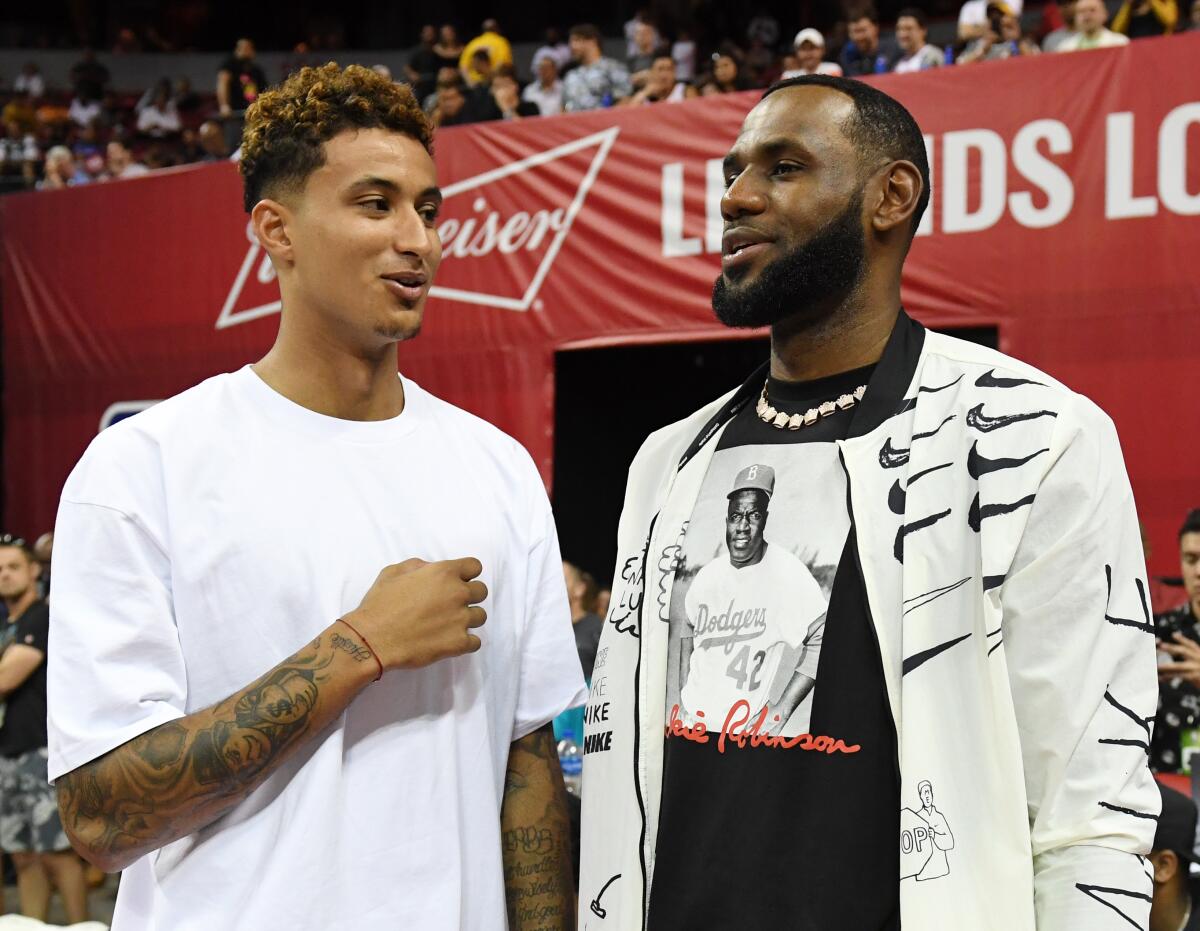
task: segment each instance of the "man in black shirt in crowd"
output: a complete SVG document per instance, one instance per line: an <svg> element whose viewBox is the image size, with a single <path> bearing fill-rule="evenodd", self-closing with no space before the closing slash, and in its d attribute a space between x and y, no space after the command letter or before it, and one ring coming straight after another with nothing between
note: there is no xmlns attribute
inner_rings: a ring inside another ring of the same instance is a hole
<svg viewBox="0 0 1200 931"><path fill-rule="evenodd" d="M21 914L43 920L47 917L51 881L60 890L69 924L87 920L86 890L81 862L72 850L60 820L54 789L47 781L46 662L49 613L47 603L39 598L37 586L38 566L24 540L7 535L0 536L0 593L9 613L0 643L0 696L4 697L3 722L0 726L0 849L11 855L17 872Z"/></svg>
<svg viewBox="0 0 1200 931"><path fill-rule="evenodd" d="M255 60L256 50L252 40L244 37L237 40L233 54L222 63L218 72L216 91L220 117L224 121L227 143L230 149L236 148L241 138L244 113L267 87L268 82L265 74Z"/></svg>
<svg viewBox="0 0 1200 931"><path fill-rule="evenodd" d="M1198 931L1200 927L1200 909L1196 908L1194 888L1189 876L1190 864L1196 861L1195 844L1197 809L1192 800L1180 793L1161 785L1162 807L1149 860L1153 872L1154 888L1148 931Z"/></svg>
<svg viewBox="0 0 1200 931"><path fill-rule="evenodd" d="M1187 516L1179 532L1181 569L1187 600L1179 607L1155 616L1154 620L1160 653L1160 695L1151 748L1151 767L1157 772L1173 772L1190 769L1182 757L1181 740L1185 732L1200 727L1200 509L1194 509Z"/></svg>

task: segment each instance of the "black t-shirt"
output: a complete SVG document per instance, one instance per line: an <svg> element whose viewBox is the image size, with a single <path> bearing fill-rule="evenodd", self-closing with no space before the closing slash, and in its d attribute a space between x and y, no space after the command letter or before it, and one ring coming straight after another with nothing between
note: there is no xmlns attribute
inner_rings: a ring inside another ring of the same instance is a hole
<svg viewBox="0 0 1200 931"><path fill-rule="evenodd" d="M47 732L46 663L44 657L47 650L49 615L48 604L43 601L36 601L14 621L7 622L3 632L3 644L5 649L14 644L21 644L33 647L43 653L43 660L28 678L8 696L0 729L0 756L11 758L47 746Z"/></svg>
<svg viewBox="0 0 1200 931"><path fill-rule="evenodd" d="M1156 772L1177 772L1182 768L1181 741L1183 732L1200 726L1200 690L1180 677L1160 682L1158 707L1150 747L1150 766ZM1200 643L1200 623L1194 615L1188 603L1154 617L1156 637L1167 643L1174 643L1173 634L1180 633L1196 643ZM1173 659L1163 652L1163 658Z"/></svg>
<svg viewBox="0 0 1200 931"><path fill-rule="evenodd" d="M577 621L573 626L578 653L585 678L590 682L594 668L599 640L603 627L603 619L590 611Z"/></svg>
<svg viewBox="0 0 1200 931"><path fill-rule="evenodd" d="M855 409L842 410L794 432L759 420L753 401L734 416L720 437L681 545L670 605L671 643L662 801L648 925L650 931L745 929L890 931L899 928L900 799L896 741L877 643L861 577L844 473L835 441L847 437ZM871 367L801 384L771 383L767 398L790 415L851 392L870 378ZM776 744L753 745L753 723L765 709L760 736L778 707L784 715ZM687 738L703 716L708 742ZM788 693L804 695L791 713Z"/></svg>
<svg viewBox="0 0 1200 931"><path fill-rule="evenodd" d="M231 72L231 85L229 91L229 105L234 112L247 109L267 87L267 81L264 71L252 60L244 60L232 55L222 63L220 70Z"/></svg>

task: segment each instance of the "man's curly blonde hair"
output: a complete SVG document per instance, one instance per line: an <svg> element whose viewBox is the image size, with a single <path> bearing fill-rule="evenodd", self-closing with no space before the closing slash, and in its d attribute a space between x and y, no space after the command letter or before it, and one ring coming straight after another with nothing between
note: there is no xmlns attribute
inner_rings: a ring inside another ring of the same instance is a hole
<svg viewBox="0 0 1200 931"><path fill-rule="evenodd" d="M394 82L365 67L352 64L343 69L333 62L320 67L305 67L288 77L283 84L260 95L247 112L242 141L240 168L244 184L244 206L248 213L261 198L301 190L310 174L325 163L324 143L347 129L385 128L411 137L432 153L432 126L409 87Z"/></svg>

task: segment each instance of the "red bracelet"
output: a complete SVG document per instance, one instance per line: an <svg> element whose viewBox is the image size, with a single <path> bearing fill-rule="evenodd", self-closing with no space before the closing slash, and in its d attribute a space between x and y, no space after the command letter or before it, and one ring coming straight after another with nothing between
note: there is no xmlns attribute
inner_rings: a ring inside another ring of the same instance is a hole
<svg viewBox="0 0 1200 931"><path fill-rule="evenodd" d="M337 619L346 626L359 638L369 651L376 662L379 670L378 674L373 681L379 681L383 674L384 669L378 655L368 641L356 628L343 618Z"/></svg>

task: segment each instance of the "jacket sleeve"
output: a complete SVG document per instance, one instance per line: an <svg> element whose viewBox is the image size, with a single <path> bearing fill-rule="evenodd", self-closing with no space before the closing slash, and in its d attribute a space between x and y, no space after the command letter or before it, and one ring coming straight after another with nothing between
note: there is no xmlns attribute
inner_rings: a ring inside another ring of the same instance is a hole
<svg viewBox="0 0 1200 931"><path fill-rule="evenodd" d="M1001 595L1006 660L1021 742L1033 860L1038 931L1124 931L1147 926L1152 888L1147 861L1161 801L1148 766L1148 748L1157 695L1155 645L1138 521L1116 433L1107 415L1077 395L1059 413L1050 466L1038 490Z"/></svg>

